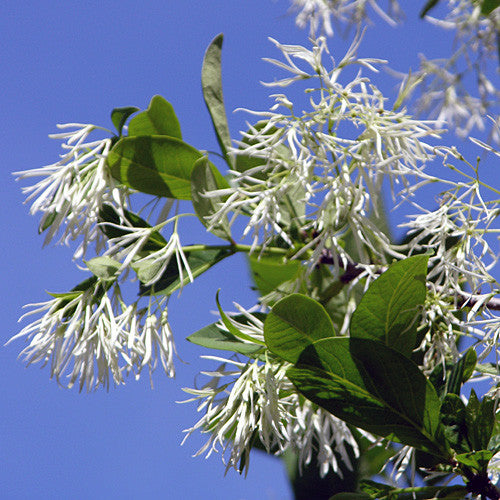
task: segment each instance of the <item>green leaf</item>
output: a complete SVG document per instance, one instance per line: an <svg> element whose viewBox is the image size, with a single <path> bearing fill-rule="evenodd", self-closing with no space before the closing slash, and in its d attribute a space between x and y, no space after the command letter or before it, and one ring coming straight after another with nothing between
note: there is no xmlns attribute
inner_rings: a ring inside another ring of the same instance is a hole
<svg viewBox="0 0 500 500"><path fill-rule="evenodd" d="M119 237L129 233L128 231L116 227L113 225L122 225L124 224L115 208L111 205L104 203L99 212L99 220L101 223L100 228L109 239ZM150 251L152 252L163 248L167 243L164 237L157 231L153 231L148 239L142 248L142 251ZM127 210L123 210L123 214L126 220L132 227L143 228L147 228L151 227L146 221L136 214Z"/></svg>
<svg viewBox="0 0 500 500"><path fill-rule="evenodd" d="M139 111L139 108L132 106L124 107L114 108L111 113L111 119L117 131L119 136L121 137L123 128L129 116L138 111Z"/></svg>
<svg viewBox="0 0 500 500"><path fill-rule="evenodd" d="M416 487L398 488L368 480L360 480L360 489L366 494L370 495L370 498L380 500L417 500L442 499L458 499L463 500L468 492L466 487L457 485L453 486L432 486Z"/></svg>
<svg viewBox="0 0 500 500"><path fill-rule="evenodd" d="M140 295L169 295L178 290L189 282L189 278L185 272L182 281L181 281L177 264L176 259L171 259L162 277L152 285L148 286L140 285ZM235 253L230 247L226 249L208 249L184 251L194 279L225 258Z"/></svg>
<svg viewBox="0 0 500 500"><path fill-rule="evenodd" d="M130 122L128 129L128 136L140 136L161 135L173 137L178 139L182 139L182 137L180 125L172 105L160 95L155 95L151 100L148 109L135 116Z"/></svg>
<svg viewBox="0 0 500 500"><path fill-rule="evenodd" d="M196 160L202 157L202 153L179 139L165 136L139 136L122 138L115 145L108 155L107 162L114 177L127 186L147 194L178 199L191 199L191 174ZM218 187L222 188L228 186L225 180L215 167L211 165Z"/></svg>
<svg viewBox="0 0 500 500"><path fill-rule="evenodd" d="M417 365L399 352L378 342L366 339L338 337L319 340L305 349L301 355L296 365L287 371L287 375L301 393L309 399L346 422L378 435L412 446L433 455L444 456L448 454L436 436L439 425L439 414L441 403L432 385L419 369Z"/></svg>
<svg viewBox="0 0 500 500"><path fill-rule="evenodd" d="M211 118L221 150L229 166L232 168L232 162L228 154L231 147L231 140L224 103L222 87L221 64L221 55L223 39L223 34L219 34L212 40L205 53L203 62L201 79L202 85L203 96Z"/></svg>
<svg viewBox="0 0 500 500"><path fill-rule="evenodd" d="M51 296L60 300L57 305L55 311L60 310L67 306L72 300L78 297L87 291L95 287L96 283L98 282L98 278L96 276L92 276L87 278L78 284L74 287L68 292L59 293L47 292ZM76 308L76 305L66 311L63 320L65 320L73 315ZM98 287L97 293L104 293L104 287Z"/></svg>
<svg viewBox="0 0 500 500"><path fill-rule="evenodd" d="M473 450L477 451L487 449L495 424L495 400L485 395L480 402L474 390L472 388L467 406L466 417L466 422L469 441Z"/></svg>
<svg viewBox="0 0 500 500"><path fill-rule="evenodd" d="M487 375L491 375L498 376L499 374L499 370L497 366L497 364L488 362L480 364L475 365L476 370Z"/></svg>
<svg viewBox="0 0 500 500"><path fill-rule="evenodd" d="M458 395L450 393L445 396L442 403L440 411L441 427L441 431L449 446L457 453L465 453L470 451L467 435L466 416L466 406Z"/></svg>
<svg viewBox="0 0 500 500"><path fill-rule="evenodd" d="M477 362L477 355L474 349L470 347L457 363L454 364L448 379L447 382L447 392L460 395L462 385L472 376Z"/></svg>
<svg viewBox="0 0 500 500"><path fill-rule="evenodd" d="M115 278L118 272L122 265L121 263L111 258L106 256L94 258L88 261L84 261L90 271L96 276L101 279L106 280L111 280Z"/></svg>
<svg viewBox="0 0 500 500"><path fill-rule="evenodd" d="M248 258L253 279L261 295L263 296L279 288L282 283L292 280L298 277L302 268L301 262L294 260L284 261L283 257L256 257L252 255Z"/></svg>
<svg viewBox="0 0 500 500"><path fill-rule="evenodd" d="M254 343L246 343L241 340L229 332L222 330L217 322L208 325L187 337L187 340L195 344L211 349L226 350L252 357L252 355L262 350L262 346L259 346ZM248 323L247 317L243 315L235 315L232 319L243 324ZM266 315L263 313L253 313L259 320L264 321Z"/></svg>
<svg viewBox="0 0 500 500"><path fill-rule="evenodd" d="M422 18L433 8L438 4L439 0L428 0L424 7L420 13L420 18Z"/></svg>
<svg viewBox="0 0 500 500"><path fill-rule="evenodd" d="M340 493L336 494L328 499L331 500L373 500L375 499L371 496L363 493L353 493L348 492L344 493Z"/></svg>
<svg viewBox="0 0 500 500"><path fill-rule="evenodd" d="M58 214L57 211L51 211L47 216L43 218L41 223L40 224L38 229L38 233L41 234L42 233L52 225L56 219Z"/></svg>
<svg viewBox="0 0 500 500"><path fill-rule="evenodd" d="M500 0L483 0L482 4L481 5L481 14L485 15L486 16L490 14L493 10L500 6Z"/></svg>
<svg viewBox="0 0 500 500"><path fill-rule="evenodd" d="M207 218L216 213L218 209L218 205L222 200L221 196L216 198L212 197L209 198L205 196L206 192L218 189L217 182L209 163L207 157L202 157L195 162L191 175L191 190L193 207L199 219L207 229L209 225ZM230 226L226 216L224 216L217 225L210 229L213 234L225 240L232 241Z"/></svg>
<svg viewBox="0 0 500 500"><path fill-rule="evenodd" d="M417 255L392 264L382 275L371 284L352 316L350 327L350 337L373 339L399 351L409 357L416 346L417 330L418 323L417 318L426 296L426 276L428 255Z"/></svg>
<svg viewBox="0 0 500 500"><path fill-rule="evenodd" d="M321 304L307 296L299 294L292 294L282 299L275 304L269 313L264 324L264 335L267 346L274 354L291 363L296 363L303 350L308 346L319 340L336 336L331 319Z"/></svg>
<svg viewBox="0 0 500 500"><path fill-rule="evenodd" d="M487 450L480 450L457 455L455 456L455 460L462 465L476 469L477 472L482 472L487 470L487 466L489 462L493 456L493 451Z"/></svg>

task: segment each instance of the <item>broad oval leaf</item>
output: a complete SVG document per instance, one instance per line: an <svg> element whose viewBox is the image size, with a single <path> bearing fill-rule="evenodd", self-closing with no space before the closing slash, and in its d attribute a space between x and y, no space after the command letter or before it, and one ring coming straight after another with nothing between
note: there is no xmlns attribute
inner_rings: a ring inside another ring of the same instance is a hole
<svg viewBox="0 0 500 500"><path fill-rule="evenodd" d="M379 341L390 347L399 351L409 357L416 345L418 323L417 318L426 296L426 279L428 255L417 255L392 264L383 274L370 285L353 314L350 325L350 337L365 338Z"/></svg>
<svg viewBox="0 0 500 500"><path fill-rule="evenodd" d="M275 304L269 313L264 324L264 335L267 346L274 354L291 363L296 363L303 350L308 346L322 339L330 338L335 336L335 330L331 319L321 304L307 296L299 294L292 294L282 299Z"/></svg>
<svg viewBox="0 0 500 500"><path fill-rule="evenodd" d="M205 197L206 192L213 191L218 189L217 182L209 163L207 157L202 157L196 161L191 174L191 185L192 201L194 209L199 219L205 227L209 227L208 217L216 213L218 209L218 202L222 201L221 197ZM232 241L230 226L226 216L224 216L219 223L210 229L213 234L225 240Z"/></svg>
<svg viewBox="0 0 500 500"><path fill-rule="evenodd" d="M221 69L221 55L223 39L223 34L218 34L211 42L206 51L203 62L201 79L202 83L203 96L212 121L221 150L229 166L232 168L232 162L228 154L231 147L231 141L223 97Z"/></svg>
<svg viewBox="0 0 500 500"><path fill-rule="evenodd" d="M138 136L161 135L182 139L181 128L173 107L169 102L159 95L155 95L151 100L148 109L140 113L131 119L128 129L128 136Z"/></svg>
<svg viewBox="0 0 500 500"><path fill-rule="evenodd" d="M127 186L147 194L178 199L191 199L191 172L196 161L203 156L201 152L179 139L172 137L154 135L150 136L127 137L119 140L110 152L107 158L107 162L114 177ZM211 165L218 187L228 187L227 182L213 165Z"/></svg>
<svg viewBox="0 0 500 500"><path fill-rule="evenodd" d="M289 369L287 375L301 393L307 398L348 423L378 435L409 445L438 456L447 456L448 452L436 437L439 425L439 413L441 403L432 384L427 380L416 364L399 352L384 345L379 342L365 339L337 337L319 340L305 349L301 355L296 366Z"/></svg>

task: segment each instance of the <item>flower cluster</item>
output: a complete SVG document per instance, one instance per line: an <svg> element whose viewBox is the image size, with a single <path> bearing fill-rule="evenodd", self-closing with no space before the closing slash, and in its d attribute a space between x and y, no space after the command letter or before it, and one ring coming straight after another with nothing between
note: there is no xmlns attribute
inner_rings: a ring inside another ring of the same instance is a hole
<svg viewBox="0 0 500 500"><path fill-rule="evenodd" d="M18 179L24 179L34 177L44 177L41 181L32 186L22 188L23 193L28 195L25 202L33 202L29 213L34 214L41 212L40 231L46 231L45 245L59 234L58 243L68 244L73 240L79 239L80 243L73 258L83 257L91 243L95 243L97 250L103 247L104 238L97 226L100 209L104 203L110 203L119 207L124 205L127 194L124 188L118 186L112 178L106 165L106 157L111 147L111 138L89 140L89 136L99 128L93 125L72 123L57 126L62 129L74 129L67 132L50 135L51 138L64 140L63 147L64 153L57 163L37 169L15 172Z"/></svg>
<svg viewBox="0 0 500 500"><path fill-rule="evenodd" d="M387 11L382 8L377 0L292 0L291 10L297 12L296 25L303 28L309 24L314 32L320 29L329 36L333 36L332 20L352 25L356 25L369 19L370 9L390 25L394 25L399 20L401 13L398 0L390 0Z"/></svg>
<svg viewBox="0 0 500 500"><path fill-rule="evenodd" d="M465 0L447 0L447 13L441 20L427 15L427 20L442 29L455 32L455 51L450 57L430 60L422 56L421 67L412 77L422 79L421 94L416 104L421 112L429 113L440 122L454 128L459 136L467 137L473 128L485 129L484 119L488 111L494 113L498 108L500 93L492 82L487 63L497 60L497 34L500 27L500 14L497 9L487 16L481 15L481 3ZM478 95L471 94L469 90L476 81ZM493 128L493 139L497 141L500 139ZM469 76L474 75L474 80Z"/></svg>
<svg viewBox="0 0 500 500"><path fill-rule="evenodd" d="M51 374L58 382L70 388L76 383L81 391L86 386L88 392L101 386L108 388L111 380L116 385L124 383L124 375L134 372L138 378L145 365L153 372L159 358L167 376L174 376L173 356L175 349L172 334L168 322L167 309L164 304L158 304L157 313L150 308L138 310L136 303L128 306L124 303L118 287L92 277L69 293L54 294L54 298L46 302L32 305L35 309L24 315L20 320L27 316L43 313L41 317L25 327L8 342L24 336L30 343L21 353L29 363L50 363ZM67 375L68 381L62 379Z"/></svg>
<svg viewBox="0 0 500 500"><path fill-rule="evenodd" d="M402 256L374 221L382 202L382 184L389 178L394 194L400 190L409 190L412 181L430 182L431 178L423 170L425 163L433 157L433 148L423 139L438 137L438 133L431 123L413 119L402 110L385 109L386 100L382 94L360 71L363 67L376 71L375 64L383 62L375 59L358 59L355 54L362 37L357 37L346 55L337 64L332 60L332 69L327 69L323 61L329 54L324 36L312 40L312 49L274 42L284 55L286 62L269 59L271 63L287 71L292 75L267 85L283 87L305 80L315 86L306 90L311 110L300 113L289 97L282 94L275 95L276 104L269 111L253 112L261 121L244 132L235 155L252 158L255 166L233 174L233 188L224 191L225 201L219 204L219 210L211 216L211 224L215 225L230 212L251 215L243 235L252 234L253 246L270 244L278 234L285 242L290 221L314 237L295 255L302 259L309 248L314 252L308 260L313 266L325 250L340 256L347 262L352 257L345 252L343 241L349 231L359 254L354 261L369 264L374 255L384 264L387 255L398 258ZM214 190L211 196L218 197L223 193ZM295 213L289 208L292 203ZM302 62L305 68L297 66Z"/></svg>
<svg viewBox="0 0 500 500"><path fill-rule="evenodd" d="M206 454L207 457L221 449L226 465L226 469L233 468L241 472L248 469L251 449L258 443L269 453L280 455L289 450L297 453L299 468L310 464L313 456L317 456L319 472L323 477L330 470L341 474L336 453L348 467L352 469L348 451L350 447L355 456L359 455L358 445L344 422L299 396L291 383L286 377L286 365L273 363L269 358L264 363L254 360L246 363L217 357L205 356L205 358L223 363L214 371L201 373L212 378L200 389L184 389L194 397L185 402L199 401L198 411L204 411L203 417L192 427L186 430L186 438L197 430L209 434L209 440L195 455ZM228 365L235 367L229 370Z"/></svg>
<svg viewBox="0 0 500 500"><path fill-rule="evenodd" d="M500 15L497 8L486 17L481 12L482 2L474 2L470 0L446 0L446 13L442 19L432 17L434 10L427 14L426 20L439 28L455 34L454 52L449 57L430 59L422 54L419 69L407 75L420 91L420 97L416 98L415 106L417 111L436 120L442 126L453 127L460 137L467 137L473 128L484 129L486 113L497 114L500 94L491 80L493 76L488 69L489 63L497 59L497 35L500 25ZM328 36L333 36L332 18L335 23L351 26L358 26L369 21L368 6L384 20L394 26L403 17L397 0L390 1L387 11L383 10L375 0L293 0L291 10L297 12L296 23L300 27L310 26L312 33L320 30ZM497 130L492 128L492 138L497 144L500 140ZM469 90L475 87L475 91Z"/></svg>

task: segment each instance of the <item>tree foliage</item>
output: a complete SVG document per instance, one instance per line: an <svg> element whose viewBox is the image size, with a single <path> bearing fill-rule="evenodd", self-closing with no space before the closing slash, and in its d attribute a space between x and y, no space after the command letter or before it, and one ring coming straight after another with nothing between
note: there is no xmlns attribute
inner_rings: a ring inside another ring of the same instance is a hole
<svg viewBox="0 0 500 500"><path fill-rule="evenodd" d="M29 340L23 352L28 362L46 362L58 383L89 390L124 383L127 375L162 366L167 376L174 376L174 339L168 320L169 297L224 260L243 252L259 297L256 306L226 313L214 297L221 319L188 336L187 340L218 353L210 358L219 363L204 386L186 390L203 415L186 433L204 432L209 436L199 455L222 447L227 468L246 471L253 448L282 456L288 464L296 498L367 499L500 498L497 487L500 445L496 356L500 331L498 284L493 275L499 254L492 237L498 232L499 190L482 182L477 168L455 148L442 144L440 122L448 120L459 134L468 134L480 101L464 100L469 115L451 107L458 94L445 91L437 122L416 118L407 110L414 106L424 113L438 95L429 91L448 70L428 61L419 72L407 76L397 96L385 97L368 75L383 61L356 56L362 40L359 30L345 57L330 60L326 35L333 34L331 17L359 25L366 21L368 1L294 1L298 24L311 23L310 48L273 42L284 58L268 60L288 75L269 84L290 93L273 94L276 103L268 110L251 113L255 119L240 139L231 139L224 104L221 67L223 36L218 34L207 48L201 74L202 89L225 167L210 154L184 141L173 104L155 95L145 111L133 106L112 109L111 120L116 130L103 138L93 139L98 127L68 125L56 138L62 139L65 152L57 163L36 171L44 179L24 191L33 202L31 213L41 212L40 232L60 242L79 241L74 257L88 268L88 278L66 293L55 293L34 311L43 314L15 336ZM423 18L446 3L451 11L443 23L455 23L459 39L477 27L487 50L491 34L498 34L500 1L427 1L420 12ZM183 217L197 217L200 227L220 239L216 245L181 243ZM403 239L392 237L385 211L388 200L409 210ZM431 185L441 188L437 207L422 206L417 195ZM309 108L301 112L294 102L294 89L305 81ZM481 99L489 102L497 92L479 67ZM156 203L148 216L132 209L132 201L150 198ZM486 376L492 386L478 397L470 382ZM130 304L121 290L132 279L138 295ZM493 142L474 141L478 146L498 156ZM180 211L180 200L191 202L194 213ZM397 1L382 16L396 19ZM417 88L428 89L419 100L412 97ZM16 173L21 178L34 175L29 171Z"/></svg>

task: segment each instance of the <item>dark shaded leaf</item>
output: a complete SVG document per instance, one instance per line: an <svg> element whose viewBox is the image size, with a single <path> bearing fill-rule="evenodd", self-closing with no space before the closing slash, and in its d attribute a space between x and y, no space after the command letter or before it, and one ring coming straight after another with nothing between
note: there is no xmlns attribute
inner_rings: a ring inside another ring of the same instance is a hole
<svg viewBox="0 0 500 500"><path fill-rule="evenodd" d="M449 393L445 396L442 403L440 411L441 425L441 431L449 446L457 453L465 453L470 451L470 448L467 437L466 412L466 407L462 400L458 395Z"/></svg>
<svg viewBox="0 0 500 500"><path fill-rule="evenodd" d="M462 385L472 376L477 362L477 354L473 348L469 348L456 364L454 364L449 376L449 380L447 382L447 392L460 395Z"/></svg>
<svg viewBox="0 0 500 500"><path fill-rule="evenodd" d="M421 11L420 14L420 18L426 17L425 16L426 14L438 4L439 0L428 0L424 7Z"/></svg>
<svg viewBox="0 0 500 500"><path fill-rule="evenodd" d="M149 286L140 285L140 295L169 295L178 290L189 282L189 278L185 272L182 281L181 280L176 259L171 259L163 275L157 282ZM186 251L185 254L194 279L225 258L235 253L229 248L227 249L209 249Z"/></svg>
<svg viewBox="0 0 500 500"><path fill-rule="evenodd" d="M481 14L485 15L485 16L489 15L492 11L500 6L500 0L483 0L481 6Z"/></svg>
<svg viewBox="0 0 500 500"><path fill-rule="evenodd" d="M477 451L487 449L495 424L495 400L485 395L480 402L475 392L472 388L466 410L466 422L469 441L473 450Z"/></svg>
<svg viewBox="0 0 500 500"><path fill-rule="evenodd" d="M111 113L111 119L117 131L119 136L121 137L123 128L127 120L131 115L139 110L139 108L132 106L124 107L114 108Z"/></svg>
<svg viewBox="0 0 500 500"><path fill-rule="evenodd" d="M441 403L432 385L419 369L417 365L400 353L376 341L354 338L337 337L318 340L304 350L295 366L288 370L287 375L299 391L312 401L348 423L359 427L375 434L415 447L433 455L443 456L448 454L436 437L439 424L439 412Z"/></svg>
<svg viewBox="0 0 500 500"><path fill-rule="evenodd" d="M119 237L129 233L127 231L108 224L122 225L124 224L116 210L112 205L107 204L103 204L99 213L99 219L101 223L109 223L107 224L101 224L100 228L109 239ZM168 243L158 231L153 231L147 241L142 248L143 251L149 251L153 252L162 248ZM133 227L142 228L151 227L146 221L136 214L127 210L123 210L123 213L128 223Z"/></svg>

